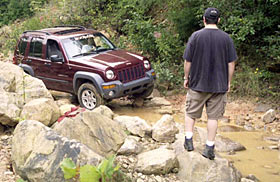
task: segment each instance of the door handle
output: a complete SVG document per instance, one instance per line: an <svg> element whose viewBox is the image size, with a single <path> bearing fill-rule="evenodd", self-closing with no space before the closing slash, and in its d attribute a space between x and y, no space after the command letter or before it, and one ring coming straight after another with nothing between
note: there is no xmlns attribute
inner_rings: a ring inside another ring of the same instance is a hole
<svg viewBox="0 0 280 182"><path fill-rule="evenodd" d="M49 66L51 66L51 63L44 63L44 65Z"/></svg>

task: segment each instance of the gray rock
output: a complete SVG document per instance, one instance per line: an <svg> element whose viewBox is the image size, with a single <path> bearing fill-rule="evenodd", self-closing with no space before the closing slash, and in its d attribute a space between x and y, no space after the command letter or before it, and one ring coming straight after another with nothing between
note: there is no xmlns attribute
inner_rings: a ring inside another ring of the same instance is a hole
<svg viewBox="0 0 280 182"><path fill-rule="evenodd" d="M128 139L127 137L124 143L118 151L118 154L123 155L139 154L143 149L143 146L139 143L133 138L132 137L128 137Z"/></svg>
<svg viewBox="0 0 280 182"><path fill-rule="evenodd" d="M215 147L216 151L221 152L239 151L246 150L246 148L238 142L233 141L230 139L226 137L222 136L218 134L217 135L215 141ZM207 130L203 128L197 127L196 127L200 138L200 142L204 144L207 139Z"/></svg>
<svg viewBox="0 0 280 182"><path fill-rule="evenodd" d="M176 156L174 151L172 150L165 149L161 148L142 153L138 155L138 161L136 165L136 171L140 172L144 174L166 174L173 170L171 169L177 168L179 167L179 163Z"/></svg>
<svg viewBox="0 0 280 182"><path fill-rule="evenodd" d="M144 104L146 107L158 107L167 106L171 106L171 103L165 99L161 97L155 97L150 100L145 101Z"/></svg>
<svg viewBox="0 0 280 182"><path fill-rule="evenodd" d="M123 126L127 130L131 133L131 134L141 136L139 137L144 137L146 135L150 135L152 130L151 126L144 120L139 117L125 116L118 116L114 118L114 122L115 121Z"/></svg>
<svg viewBox="0 0 280 182"><path fill-rule="evenodd" d="M81 166L86 164L97 165L103 158L97 154L90 149L86 146L74 140L70 140L66 138L59 135L51 129L47 127L38 121L27 120L19 123L14 131L14 135L12 141L12 159L13 167L16 172L16 174L20 175L22 179L27 180L31 182L64 182L63 172L60 167L60 165L64 158L71 158L76 164Z"/></svg>
<svg viewBox="0 0 280 182"><path fill-rule="evenodd" d="M107 117L111 119L113 119L114 115L113 111L108 107L104 105L100 105L100 106L94 109L93 112L95 112Z"/></svg>
<svg viewBox="0 0 280 182"><path fill-rule="evenodd" d="M175 135L179 132L179 130L176 126L174 119L171 115L165 115L153 126L152 131L152 138L159 142L167 142L171 143L174 142L175 139Z"/></svg>
<svg viewBox="0 0 280 182"><path fill-rule="evenodd" d="M93 111L86 111L80 113L72 118L67 118L63 119L60 123L56 123L53 129L63 136L67 137L71 139L75 139L91 148L95 152L103 156L108 156L117 152L121 146L125 142L126 135L123 129L120 125L109 118L98 113Z"/></svg>
<svg viewBox="0 0 280 182"><path fill-rule="evenodd" d="M266 104L258 104L254 110L256 112L266 112L272 107Z"/></svg>
<svg viewBox="0 0 280 182"><path fill-rule="evenodd" d="M1 62L0 60L0 101L1 99L0 108L0 122L4 125L8 125L13 126L18 123L20 112L24 104L34 99L41 98L46 98L53 99L50 93L46 88L43 82L40 80L27 74L19 67L13 64L9 63Z"/></svg>
<svg viewBox="0 0 280 182"><path fill-rule="evenodd" d="M267 124L270 123L272 123L276 118L276 114L275 110L271 109L267 111L262 117L263 122Z"/></svg>
<svg viewBox="0 0 280 182"><path fill-rule="evenodd" d="M189 152L185 151L177 156L180 163L180 167L179 171L178 176L181 181L196 182L204 181L211 182L239 182L241 178L241 173L237 171L227 159L221 158L220 158L217 154L215 160L210 160L206 158L204 158L199 152L193 151L195 152Z"/></svg>
<svg viewBox="0 0 280 182"><path fill-rule="evenodd" d="M28 120L36 120L42 123L47 126L49 126L53 124L60 116L60 112L59 108L56 104L53 99L41 98L37 99L35 99L25 104L23 108L20 116L25 119Z"/></svg>

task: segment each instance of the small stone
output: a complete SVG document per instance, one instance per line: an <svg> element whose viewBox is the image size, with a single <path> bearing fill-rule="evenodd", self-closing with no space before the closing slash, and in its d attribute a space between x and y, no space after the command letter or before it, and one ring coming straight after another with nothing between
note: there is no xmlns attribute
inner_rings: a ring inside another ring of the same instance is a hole
<svg viewBox="0 0 280 182"><path fill-rule="evenodd" d="M256 178L258 177L254 176L256 175L250 174L245 178L255 181L253 182L259 182L260 180Z"/></svg>
<svg viewBox="0 0 280 182"><path fill-rule="evenodd" d="M262 117L263 122L267 124L270 123L272 123L276 118L276 114L275 110L271 109L267 111Z"/></svg>
<svg viewBox="0 0 280 182"><path fill-rule="evenodd" d="M13 172L9 171L7 171L3 173L5 174L3 175L13 175Z"/></svg>
<svg viewBox="0 0 280 182"><path fill-rule="evenodd" d="M269 149L274 150L278 150L278 146L276 145L272 145L274 146L268 146Z"/></svg>

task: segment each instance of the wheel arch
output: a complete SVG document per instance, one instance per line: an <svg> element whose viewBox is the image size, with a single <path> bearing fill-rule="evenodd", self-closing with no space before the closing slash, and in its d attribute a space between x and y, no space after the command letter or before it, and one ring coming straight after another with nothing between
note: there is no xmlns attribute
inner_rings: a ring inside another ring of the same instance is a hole
<svg viewBox="0 0 280 182"><path fill-rule="evenodd" d="M24 64L19 64L19 65L23 70L24 72L34 77L34 72L31 66Z"/></svg>
<svg viewBox="0 0 280 182"><path fill-rule="evenodd" d="M103 96L101 84L105 82L104 81L98 74L94 73L86 72L82 71L78 71L74 76L73 82L74 92L76 95L78 92L78 90L81 85L85 83L92 83L102 97L102 94Z"/></svg>

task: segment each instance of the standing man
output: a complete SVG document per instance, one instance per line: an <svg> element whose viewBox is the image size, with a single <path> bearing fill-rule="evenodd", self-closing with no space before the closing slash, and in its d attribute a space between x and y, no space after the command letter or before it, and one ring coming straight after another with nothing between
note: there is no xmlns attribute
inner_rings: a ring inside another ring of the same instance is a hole
<svg viewBox="0 0 280 182"><path fill-rule="evenodd" d="M193 132L195 120L197 118L201 118L203 108L205 105L208 119L207 128L208 131L206 145L202 155L211 160L215 159L214 148L215 138L218 125L218 119L222 117L225 111L226 99L226 94L230 88L230 83L233 75L235 64L234 62L237 60L237 56L233 41L228 34L219 29L217 26L220 20L220 13L218 9L214 8L207 8L203 16L204 28L193 33L189 39L183 56L184 60L184 71L185 75L184 80L184 88L189 88L187 93L186 100L185 131L185 141L184 146L187 151L191 151L194 150L193 143Z"/></svg>

